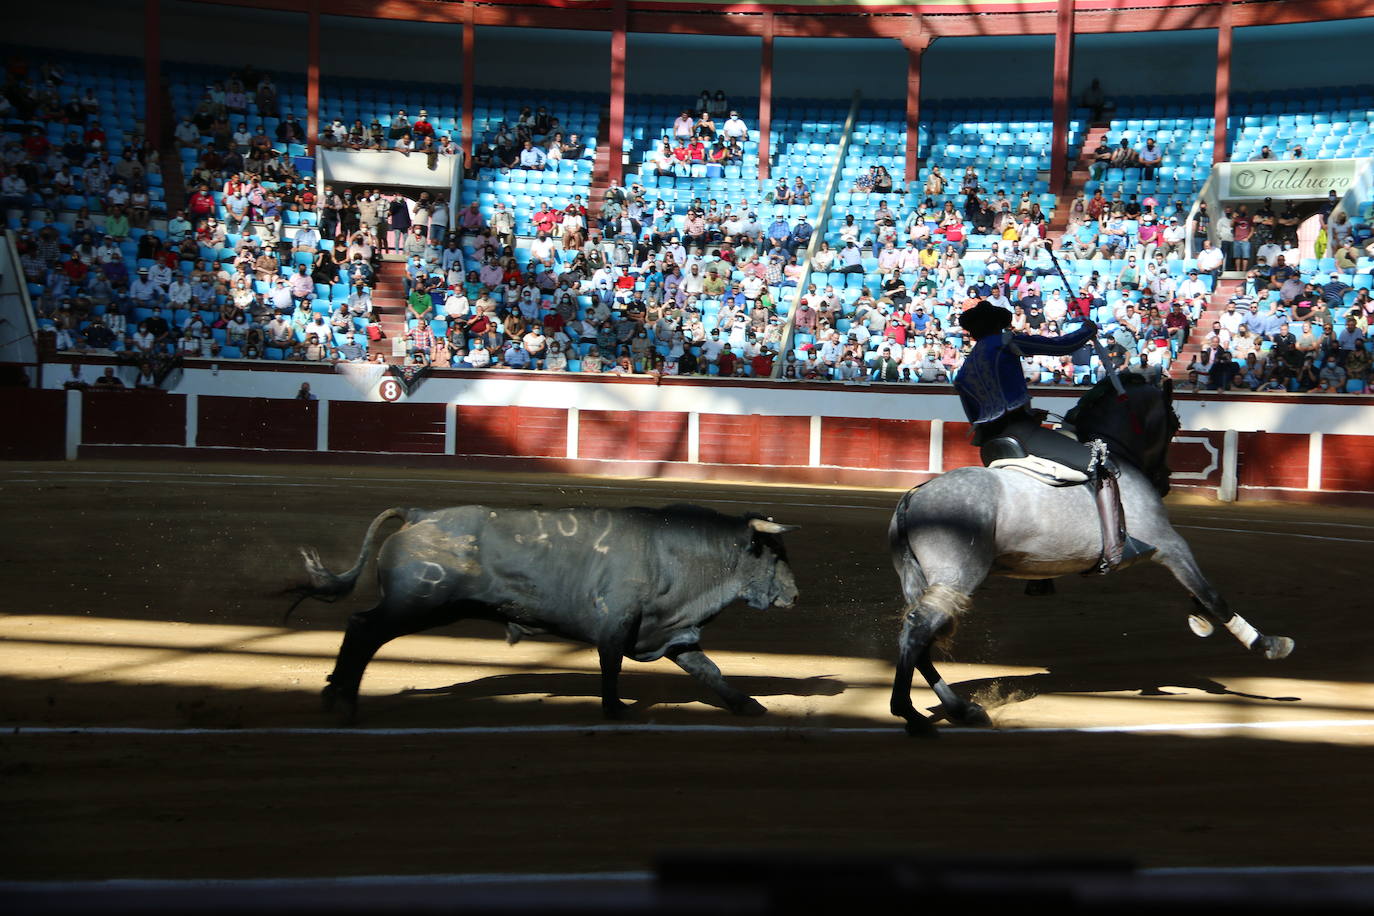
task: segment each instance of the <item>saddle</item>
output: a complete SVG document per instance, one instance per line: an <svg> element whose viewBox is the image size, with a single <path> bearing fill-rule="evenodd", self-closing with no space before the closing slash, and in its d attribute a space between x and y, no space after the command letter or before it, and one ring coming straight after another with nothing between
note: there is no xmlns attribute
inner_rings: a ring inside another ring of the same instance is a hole
<svg viewBox="0 0 1374 916"><path fill-rule="evenodd" d="M1099 516L1103 548L1099 564L1084 574L1102 573L1127 567L1154 555L1155 548L1127 534L1117 479L1120 471L1108 453L1107 444L1100 439L1082 443L1039 426L1037 418L1031 417L1010 428L1018 434L993 436L981 443L981 456L986 467L1016 471L1052 487L1085 486L1092 492Z"/></svg>
<svg viewBox="0 0 1374 916"><path fill-rule="evenodd" d="M1062 487L1088 483L1090 478L1085 472L1045 457L1029 453L1018 439L1010 437L1001 437L988 441L981 450L986 467L1013 470L1053 487Z"/></svg>

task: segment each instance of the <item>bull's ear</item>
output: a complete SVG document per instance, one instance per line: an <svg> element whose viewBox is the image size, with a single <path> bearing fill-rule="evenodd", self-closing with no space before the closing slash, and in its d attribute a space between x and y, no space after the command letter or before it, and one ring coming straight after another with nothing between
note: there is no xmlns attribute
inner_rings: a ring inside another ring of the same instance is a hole
<svg viewBox="0 0 1374 916"><path fill-rule="evenodd" d="M800 526L790 525L784 525L777 523L771 519L759 518L753 518L749 520L749 526L756 531L771 534L779 534L790 531L798 530Z"/></svg>

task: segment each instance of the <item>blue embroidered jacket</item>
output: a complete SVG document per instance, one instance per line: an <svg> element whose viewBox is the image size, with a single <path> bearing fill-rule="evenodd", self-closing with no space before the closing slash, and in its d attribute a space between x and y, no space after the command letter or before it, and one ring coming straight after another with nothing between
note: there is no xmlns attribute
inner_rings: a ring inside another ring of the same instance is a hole
<svg viewBox="0 0 1374 916"><path fill-rule="evenodd" d="M984 338L977 343L958 372L954 384L969 420L976 425L991 422L1029 403L1029 395L1020 360L1021 355L1061 355L1073 353L1090 339L1094 330L1090 325L1060 337L1047 337L1013 334L1009 331Z"/></svg>

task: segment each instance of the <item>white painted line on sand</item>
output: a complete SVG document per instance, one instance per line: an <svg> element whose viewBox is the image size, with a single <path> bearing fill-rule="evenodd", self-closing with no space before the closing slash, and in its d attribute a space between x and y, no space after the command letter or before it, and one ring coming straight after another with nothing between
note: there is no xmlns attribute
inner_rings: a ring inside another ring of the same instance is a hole
<svg viewBox="0 0 1374 916"><path fill-rule="evenodd" d="M902 734L902 726L895 719L892 725L865 727L836 727L797 725L784 725L654 724L650 723L618 724L433 727L374 728L323 727L267 727L232 729L131 727L123 726L3 726L0 734L12 737L59 735L158 737L232 737L253 736L317 737L337 736L360 737L455 736L569 734L749 734L756 735L833 734L837 735ZM1280 720L1257 722L1168 723L1080 727L1035 727L999 729L940 727L942 734L992 735L1097 734L1124 733L1190 732L1228 730L1339 729L1374 727L1374 719L1331 719L1323 720Z"/></svg>
<svg viewBox="0 0 1374 916"><path fill-rule="evenodd" d="M1374 540L1368 539L1335 537L1282 531L1268 531L1252 529L1238 529L1232 528L1176 524L1172 527L1179 529L1199 530L1282 537L1291 538L1309 539L1323 541L1370 544L1374 545Z"/></svg>
<svg viewBox="0 0 1374 916"><path fill-rule="evenodd" d="M1199 515L1190 518L1203 520L1226 521L1234 523L1272 524L1276 523L1293 524L1311 526L1349 528L1374 531L1374 525L1326 522L1288 519L1217 516Z"/></svg>
<svg viewBox="0 0 1374 916"><path fill-rule="evenodd" d="M652 871L632 870L614 872L433 874L337 876L290 878L117 879L82 881L0 881L0 891L30 893L63 892L193 890L223 888L254 890L349 888L431 886L492 886L571 883L650 884L656 876ZM1130 874L1143 878L1274 876L1374 876L1374 866L1349 865L1341 866L1146 867L1133 870Z"/></svg>

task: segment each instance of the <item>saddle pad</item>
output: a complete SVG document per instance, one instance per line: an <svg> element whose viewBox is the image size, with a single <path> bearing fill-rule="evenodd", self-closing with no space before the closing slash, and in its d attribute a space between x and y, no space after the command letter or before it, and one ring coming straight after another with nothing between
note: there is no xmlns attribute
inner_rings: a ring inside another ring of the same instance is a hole
<svg viewBox="0 0 1374 916"><path fill-rule="evenodd" d="M1057 487L1081 484L1088 480L1087 475L1082 472L1037 456L1030 456L1023 458L1009 458L995 460L988 465L992 468L1013 470L1027 475L1048 485Z"/></svg>

